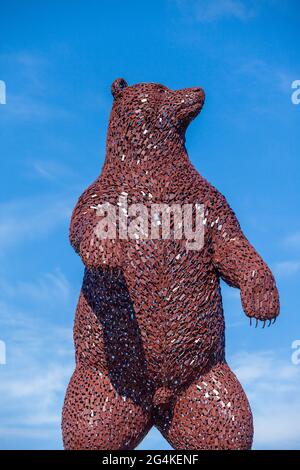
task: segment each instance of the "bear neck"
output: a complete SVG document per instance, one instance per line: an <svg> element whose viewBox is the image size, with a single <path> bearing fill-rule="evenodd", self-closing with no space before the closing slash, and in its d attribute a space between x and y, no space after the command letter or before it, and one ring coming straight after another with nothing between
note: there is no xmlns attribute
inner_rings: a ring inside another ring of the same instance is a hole
<svg viewBox="0 0 300 470"><path fill-rule="evenodd" d="M102 172L103 175L116 178L127 179L135 178L139 175L144 175L157 176L158 174L168 177L175 172L187 170L191 164L185 146L185 134L180 132L176 129L172 129L161 130L155 129L149 130L141 129L132 135L125 132L114 127L114 132L108 131L106 149L106 156Z"/></svg>

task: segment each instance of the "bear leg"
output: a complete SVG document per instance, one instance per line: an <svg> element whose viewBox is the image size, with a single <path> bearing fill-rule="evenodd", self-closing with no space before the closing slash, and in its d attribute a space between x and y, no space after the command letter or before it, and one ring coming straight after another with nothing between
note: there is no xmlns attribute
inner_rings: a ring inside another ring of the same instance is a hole
<svg viewBox="0 0 300 470"><path fill-rule="evenodd" d="M236 377L226 363L219 363L193 383L177 396L171 409L167 410L160 416L156 425L163 435L174 449L189 450L226 450L251 449L253 433L252 413L246 395Z"/></svg>
<svg viewBox="0 0 300 470"><path fill-rule="evenodd" d="M65 398L62 419L62 427L64 447L69 450L121 450L134 449L147 433L152 425L151 417L148 411L147 394L141 390L136 392L136 397L131 390L130 398L119 394L112 384L108 376L92 368L77 366L70 381Z"/></svg>

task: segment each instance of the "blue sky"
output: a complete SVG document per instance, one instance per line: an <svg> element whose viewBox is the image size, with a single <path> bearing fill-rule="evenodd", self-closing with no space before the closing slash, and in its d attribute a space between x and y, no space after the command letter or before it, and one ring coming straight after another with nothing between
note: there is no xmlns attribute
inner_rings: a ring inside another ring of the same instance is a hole
<svg viewBox="0 0 300 470"><path fill-rule="evenodd" d="M60 412L66 386L73 367L72 324L83 272L82 264L69 245L67 230L71 211L78 197L99 173L104 159L107 123L112 101L110 85L115 78L122 76L131 84L143 81L160 82L172 88L203 86L207 97L204 110L187 131L187 146L190 157L199 171L224 194L235 211L245 233L274 271L281 294L282 315L271 329L252 329L242 311L238 291L223 286L228 361L247 391L254 415L256 449L300 448L300 366L292 362L292 342L300 338L299 312L300 248L299 192L300 152L299 130L300 107L291 103L292 81L300 79L299 30L299 2L270 0L252 1L232 0L114 1L35 1L19 2L12 0L0 4L0 80L5 81L7 89L6 104L0 106L0 152L1 158L0 193L0 340L6 343L6 365L0 365L0 449L61 449ZM140 447L149 450L170 448L157 431L151 431Z"/></svg>

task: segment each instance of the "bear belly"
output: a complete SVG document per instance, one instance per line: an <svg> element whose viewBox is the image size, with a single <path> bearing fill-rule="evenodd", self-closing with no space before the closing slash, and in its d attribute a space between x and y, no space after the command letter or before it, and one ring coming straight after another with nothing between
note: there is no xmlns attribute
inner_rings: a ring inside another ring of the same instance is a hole
<svg viewBox="0 0 300 470"><path fill-rule="evenodd" d="M147 372L156 385L161 384L184 383L194 376L199 375L208 363L212 364L224 358L224 321L219 279L212 262L209 242L200 251L187 251L182 241L169 240L152 242L153 250L148 247L146 243L139 248L138 252L130 249L130 258L131 262L127 264L124 274L129 292L133 302L147 364ZM140 263L140 259L145 259L150 268L144 263Z"/></svg>
<svg viewBox="0 0 300 470"><path fill-rule="evenodd" d="M74 334L77 360L85 365L96 367L101 371L109 373L115 380L133 386L144 383L149 383L156 387L163 385L170 386L179 386L185 384L201 373L208 364L214 364L224 358L224 322L222 304L218 279L210 263L208 254L204 249L202 253L189 253L179 258L172 255L172 250L168 249L171 259L166 259L164 253L160 253L160 263L156 265L157 255L147 261L154 264L149 270L144 270L145 265L138 263L142 258L142 253L131 254L130 261L123 271L86 270L82 290L77 309Z"/></svg>
<svg viewBox="0 0 300 470"><path fill-rule="evenodd" d="M147 375L152 383L156 386L181 386L199 376L208 365L212 365L224 359L224 321L222 305L217 290L204 305L193 301L175 304L170 299L162 298L154 303L151 309L142 309L137 315L137 321L141 334L143 349L145 355L147 367Z"/></svg>

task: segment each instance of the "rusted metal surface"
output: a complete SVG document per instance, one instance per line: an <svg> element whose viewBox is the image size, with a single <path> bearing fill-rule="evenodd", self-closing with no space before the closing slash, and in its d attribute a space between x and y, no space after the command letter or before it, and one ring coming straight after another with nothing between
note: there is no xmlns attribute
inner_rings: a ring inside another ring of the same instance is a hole
<svg viewBox="0 0 300 470"><path fill-rule="evenodd" d="M85 274L76 312L74 335L76 354L76 368L68 387L64 405L62 426L65 449L134 449L152 426L156 426L175 449L251 449L253 431L251 410L244 391L225 361L224 320L219 278L240 289L243 308L249 318L263 322L277 318L279 311L278 292L270 270L245 237L233 212L223 196L198 173L189 160L185 147L185 131L189 123L200 111L204 102L204 92L200 87L174 91L157 84L140 84L129 87L123 79L116 79L112 86L114 100L108 130L106 159L100 176L81 196L73 212L69 239L85 265ZM95 232L99 218L96 207L107 202L117 206L120 194L126 195L129 204L139 203L147 207L156 202L170 204L203 204L204 247L200 250L187 250L183 239L97 239Z"/></svg>

